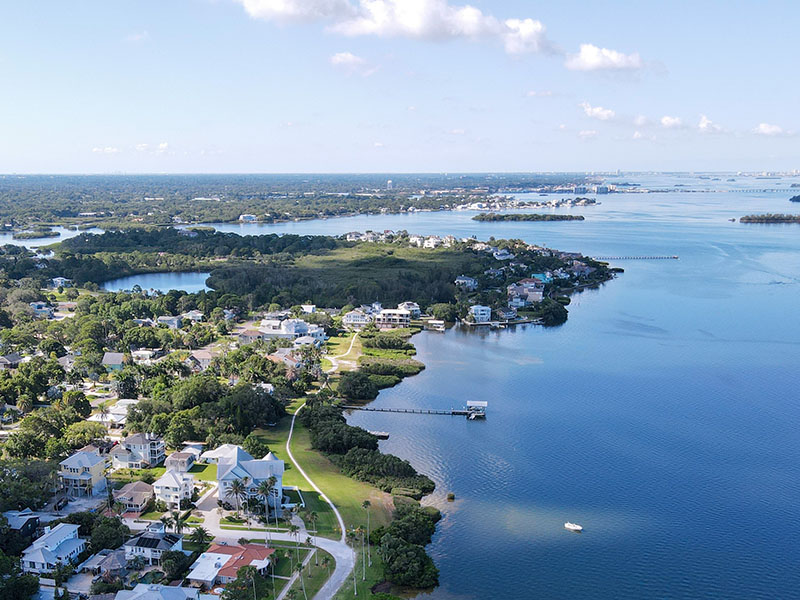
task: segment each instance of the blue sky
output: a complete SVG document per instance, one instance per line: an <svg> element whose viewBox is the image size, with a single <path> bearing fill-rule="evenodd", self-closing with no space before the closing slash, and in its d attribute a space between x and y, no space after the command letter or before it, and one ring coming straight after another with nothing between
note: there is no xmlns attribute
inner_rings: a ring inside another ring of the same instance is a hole
<svg viewBox="0 0 800 600"><path fill-rule="evenodd" d="M0 172L92 173L133 172L326 172L675 170L777 170L800 168L800 87L796 75L800 5L794 2L558 2L459 0L86 0L2 3L0 7Z"/></svg>

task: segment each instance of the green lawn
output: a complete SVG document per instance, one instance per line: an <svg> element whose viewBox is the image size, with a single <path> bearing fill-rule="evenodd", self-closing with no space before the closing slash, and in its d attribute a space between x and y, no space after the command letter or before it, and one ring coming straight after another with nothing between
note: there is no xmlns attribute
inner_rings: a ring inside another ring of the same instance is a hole
<svg viewBox="0 0 800 600"><path fill-rule="evenodd" d="M126 483L134 481L144 481L152 476L152 481L154 481L162 476L166 472L166 468L162 466L148 469L119 469L109 474L110 479Z"/></svg>
<svg viewBox="0 0 800 600"><path fill-rule="evenodd" d="M166 513L157 511L150 511L140 515L140 519L145 520L150 520L157 521Z"/></svg>
<svg viewBox="0 0 800 600"><path fill-rule="evenodd" d="M289 577L298 561L296 557L299 555L300 561L304 560L310 550L301 547L298 552L293 545L286 545L274 546L278 557L275 570L275 576Z"/></svg>
<svg viewBox="0 0 800 600"><path fill-rule="evenodd" d="M190 468L189 473L193 475L196 480L201 481L207 481L211 482L216 481L217 475L217 464L200 464L196 463Z"/></svg>
<svg viewBox="0 0 800 600"><path fill-rule="evenodd" d="M329 578L329 572L332 573L335 566L335 562L332 556L323 550L318 550L316 557L311 559L303 571L303 577L306 593L309 598L313 598ZM297 598L303 598L303 588L300 580L297 580L291 589L297 590ZM323 556L328 556L330 563L329 568L324 568L321 564L315 565L315 561L320 562Z"/></svg>

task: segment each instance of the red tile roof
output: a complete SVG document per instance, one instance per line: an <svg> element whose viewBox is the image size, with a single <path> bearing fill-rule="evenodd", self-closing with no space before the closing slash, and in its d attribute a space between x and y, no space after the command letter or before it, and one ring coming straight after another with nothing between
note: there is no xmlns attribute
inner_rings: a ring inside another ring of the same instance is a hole
<svg viewBox="0 0 800 600"><path fill-rule="evenodd" d="M276 550L257 544L233 545L225 545L213 544L206 552L210 553L227 554L232 556L221 569L218 574L220 576L236 578L239 568L250 565L253 561L262 561L272 555Z"/></svg>

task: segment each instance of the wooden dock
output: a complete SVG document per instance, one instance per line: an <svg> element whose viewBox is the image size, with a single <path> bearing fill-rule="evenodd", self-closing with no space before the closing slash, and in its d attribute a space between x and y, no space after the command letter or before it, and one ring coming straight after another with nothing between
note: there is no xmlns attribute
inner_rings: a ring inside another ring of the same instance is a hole
<svg viewBox="0 0 800 600"><path fill-rule="evenodd" d="M680 256L676 255L655 255L653 256L602 256L592 257L596 260L678 260Z"/></svg>
<svg viewBox="0 0 800 600"><path fill-rule="evenodd" d="M464 416L470 420L483 419L486 415L486 410L488 403L480 401L469 401L467 406L460 409L435 409L401 408L375 407L352 405L339 405L339 407L345 410L355 410L371 412L377 412L407 414L434 415L453 416ZM389 434L386 432L370 432L382 439L387 439ZM387 436L382 438L381 435Z"/></svg>

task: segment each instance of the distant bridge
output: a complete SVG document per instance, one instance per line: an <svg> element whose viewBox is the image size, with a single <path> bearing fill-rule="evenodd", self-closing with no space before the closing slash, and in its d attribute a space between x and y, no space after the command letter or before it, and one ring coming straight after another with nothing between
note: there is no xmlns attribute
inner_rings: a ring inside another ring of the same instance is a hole
<svg viewBox="0 0 800 600"><path fill-rule="evenodd" d="M678 260L680 256L676 255L668 255L661 256L657 255L655 256L600 256L592 257L596 260Z"/></svg>

